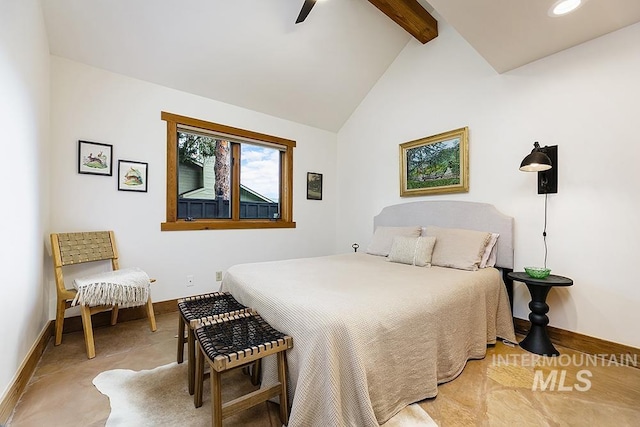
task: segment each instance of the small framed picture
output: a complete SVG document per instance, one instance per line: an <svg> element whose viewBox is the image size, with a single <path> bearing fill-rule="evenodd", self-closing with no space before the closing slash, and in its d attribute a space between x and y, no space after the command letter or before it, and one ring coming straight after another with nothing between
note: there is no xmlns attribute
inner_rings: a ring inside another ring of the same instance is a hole
<svg viewBox="0 0 640 427"><path fill-rule="evenodd" d="M322 174L311 172L307 172L307 199L312 200L322 200Z"/></svg>
<svg viewBox="0 0 640 427"><path fill-rule="evenodd" d="M147 180L148 174L148 163L125 160L118 160L118 190L123 191L147 192L148 186Z"/></svg>
<svg viewBox="0 0 640 427"><path fill-rule="evenodd" d="M88 174L112 176L112 155L113 145L79 140L78 143L78 173L83 174Z"/></svg>

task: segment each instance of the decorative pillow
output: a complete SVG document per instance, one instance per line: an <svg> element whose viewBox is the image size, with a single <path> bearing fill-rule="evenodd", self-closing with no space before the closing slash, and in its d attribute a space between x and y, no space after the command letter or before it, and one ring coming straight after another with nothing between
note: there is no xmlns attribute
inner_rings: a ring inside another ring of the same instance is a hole
<svg viewBox="0 0 640 427"><path fill-rule="evenodd" d="M421 230L420 226L402 227L394 227L378 226L375 231L371 242L366 251L369 254L383 256L387 256L390 252L394 237L396 236L419 237Z"/></svg>
<svg viewBox="0 0 640 427"><path fill-rule="evenodd" d="M494 267L496 262L497 252L497 247L496 243L500 234L495 233L491 233L491 237L486 247L480 263L479 268L483 268Z"/></svg>
<svg viewBox="0 0 640 427"><path fill-rule="evenodd" d="M417 237L395 236L392 245L389 255L389 261L394 262L413 265L421 267L431 267L432 254L436 241L435 237Z"/></svg>
<svg viewBox="0 0 640 427"><path fill-rule="evenodd" d="M447 228L443 228L432 226L426 227L426 235L436 237L436 243L432 257L432 265L475 271L479 266L486 247L491 238L491 233L471 230Z"/></svg>

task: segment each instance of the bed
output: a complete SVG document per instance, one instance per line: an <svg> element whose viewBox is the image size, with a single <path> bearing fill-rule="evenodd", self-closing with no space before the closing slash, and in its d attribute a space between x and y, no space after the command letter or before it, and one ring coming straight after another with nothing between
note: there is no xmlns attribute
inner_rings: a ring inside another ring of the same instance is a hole
<svg viewBox="0 0 640 427"><path fill-rule="evenodd" d="M467 360L484 358L488 344L493 344L499 338L515 341L509 298L500 269L513 269L513 219L500 213L492 205L470 202L437 201L408 203L386 207L374 219L374 230L420 226L422 235L426 226L473 230L500 234L495 246L495 267L478 269L474 271L439 266L423 267L390 261L388 257L361 252L321 257L236 265L227 270L221 290L231 292L238 301L257 310L265 320L277 329L293 337L294 347L287 353L292 406L289 426L376 426L385 422L407 405L437 395L437 384L452 380L462 372ZM276 380L275 368L266 360L262 384L267 386Z"/></svg>

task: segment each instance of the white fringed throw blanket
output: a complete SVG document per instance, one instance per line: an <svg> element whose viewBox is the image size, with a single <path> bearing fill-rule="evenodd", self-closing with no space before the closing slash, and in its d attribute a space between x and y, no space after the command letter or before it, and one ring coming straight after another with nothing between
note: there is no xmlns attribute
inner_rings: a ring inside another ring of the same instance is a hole
<svg viewBox="0 0 640 427"><path fill-rule="evenodd" d="M77 290L77 294L72 302L72 306L77 304L90 306L109 305L117 305L122 308L133 307L143 305L146 303L149 297L150 279L146 272L138 268L127 268L108 272L100 273L80 278L74 279L74 286Z"/></svg>

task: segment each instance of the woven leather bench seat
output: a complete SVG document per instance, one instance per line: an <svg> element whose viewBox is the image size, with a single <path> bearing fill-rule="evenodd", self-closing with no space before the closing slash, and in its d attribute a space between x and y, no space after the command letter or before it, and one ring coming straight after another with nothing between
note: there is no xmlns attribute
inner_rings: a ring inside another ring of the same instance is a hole
<svg viewBox="0 0 640 427"><path fill-rule="evenodd" d="M230 293L224 292L215 292L206 294L183 298L178 300L178 308L180 312L178 330L177 363L181 364L184 360L185 326L189 326L186 340L188 349L188 376L189 394L194 395L195 369L195 339L193 331L203 320L208 319L212 320L221 317L238 314L251 311L251 310L237 301ZM254 368L254 376L252 380L255 384L258 380L257 376L258 372Z"/></svg>
<svg viewBox="0 0 640 427"><path fill-rule="evenodd" d="M215 292L206 294L183 298L178 300L178 307L182 316L187 324L193 321L197 321L201 319L218 317L222 315L234 314L238 314L242 312L247 311L247 307L239 303L230 293L224 292Z"/></svg>
<svg viewBox="0 0 640 427"><path fill-rule="evenodd" d="M224 418L279 395L281 422L286 425L288 421L288 408L286 366L286 350L293 346L292 338L278 331L272 327L256 313L242 313L237 315L215 319L204 320L195 332L198 347L196 365L196 379L195 402L196 408L202 405L204 361L208 362L211 370L212 412L212 425L221 426ZM278 361L278 382L272 386L260 389L222 405L220 375L225 371L257 361L276 353Z"/></svg>

